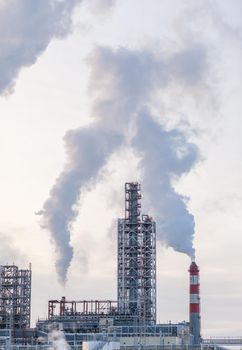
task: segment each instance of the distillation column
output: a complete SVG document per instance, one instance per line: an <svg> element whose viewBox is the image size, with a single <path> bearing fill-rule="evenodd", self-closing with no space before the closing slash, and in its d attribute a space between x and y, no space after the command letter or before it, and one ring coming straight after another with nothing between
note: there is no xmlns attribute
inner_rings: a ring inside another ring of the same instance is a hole
<svg viewBox="0 0 242 350"><path fill-rule="evenodd" d="M118 310L120 314L126 315L135 321L142 322L146 324L155 324L156 320L156 235L155 222L147 215L141 216L140 210L141 208L141 188L139 183L125 183L125 219L118 219L118 299Z"/></svg>

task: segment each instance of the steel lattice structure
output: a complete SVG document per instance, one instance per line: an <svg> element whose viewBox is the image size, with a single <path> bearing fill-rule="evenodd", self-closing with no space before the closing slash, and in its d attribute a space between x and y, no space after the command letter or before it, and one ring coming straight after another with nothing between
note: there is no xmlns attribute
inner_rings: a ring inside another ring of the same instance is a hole
<svg viewBox="0 0 242 350"><path fill-rule="evenodd" d="M122 314L134 316L134 320L148 324L156 324L156 226L152 218L147 215L141 215L140 211L141 207L141 186L137 183L125 183L125 219L118 219L118 313Z"/></svg>
<svg viewBox="0 0 242 350"><path fill-rule="evenodd" d="M32 276L31 268L28 270L18 269L18 267L14 265L4 265L0 267L0 329L21 329L30 327L31 303L31 274Z"/></svg>
<svg viewBox="0 0 242 350"><path fill-rule="evenodd" d="M115 314L117 307L117 301L105 300L85 300L77 301L73 300L69 301L64 297L62 297L61 300L49 300L48 307L48 318L62 316L80 316L97 315L101 315L103 316Z"/></svg>

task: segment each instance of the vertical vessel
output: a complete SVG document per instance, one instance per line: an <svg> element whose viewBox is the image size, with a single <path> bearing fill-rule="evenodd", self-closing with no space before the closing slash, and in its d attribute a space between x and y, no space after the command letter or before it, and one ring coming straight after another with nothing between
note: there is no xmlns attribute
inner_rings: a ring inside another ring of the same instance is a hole
<svg viewBox="0 0 242 350"><path fill-rule="evenodd" d="M155 222L147 215L141 215L141 187L139 183L125 183L125 219L118 219L118 299L118 309L119 313L127 316L137 323L156 324L156 235Z"/></svg>
<svg viewBox="0 0 242 350"><path fill-rule="evenodd" d="M199 269L195 261L192 261L189 269L190 277L190 311L189 309L190 315L190 332L192 336L192 342L195 346L196 345L201 343L201 331L200 310L200 299L199 292L200 288L199 281Z"/></svg>

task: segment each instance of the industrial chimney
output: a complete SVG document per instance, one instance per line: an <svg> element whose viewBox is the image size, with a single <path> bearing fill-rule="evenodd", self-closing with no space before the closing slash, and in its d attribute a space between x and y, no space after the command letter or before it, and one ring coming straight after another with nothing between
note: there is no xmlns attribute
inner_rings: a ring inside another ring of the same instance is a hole
<svg viewBox="0 0 242 350"><path fill-rule="evenodd" d="M192 341L193 345L197 345L201 343L201 335L200 308L199 286L199 269L195 261L192 261L190 267L189 271L190 275L190 332L192 336Z"/></svg>

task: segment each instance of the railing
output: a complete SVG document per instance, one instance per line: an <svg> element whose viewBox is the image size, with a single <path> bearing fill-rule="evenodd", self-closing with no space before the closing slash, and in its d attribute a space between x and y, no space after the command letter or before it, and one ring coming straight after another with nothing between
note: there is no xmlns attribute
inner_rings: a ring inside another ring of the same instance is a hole
<svg viewBox="0 0 242 350"><path fill-rule="evenodd" d="M4 344L6 345L1 344L0 346L0 350L48 350L52 349L53 350L53 345L12 345ZM82 349L80 345L76 345L74 346L70 346L71 350L80 350ZM64 350L68 350L67 347L66 349L62 349Z"/></svg>
<svg viewBox="0 0 242 350"><path fill-rule="evenodd" d="M217 337L212 337L204 339L203 340L203 344L213 344L228 345L226 344L235 345L242 345L242 336L238 336L230 337L232 336L225 337L219 336Z"/></svg>
<svg viewBox="0 0 242 350"><path fill-rule="evenodd" d="M138 344L134 345L130 345L122 346L119 348L122 350L221 350L225 348L218 346L214 344L206 345L203 344L199 345L175 345L171 344L167 345L145 345ZM52 349L53 350L53 346L51 345L12 345L4 344L6 345L1 344L0 346L0 350L48 350ZM82 349L81 345L73 345L69 347L72 350L82 350ZM100 343L102 344L98 344L98 348L95 350L101 350L108 343L104 342Z"/></svg>

